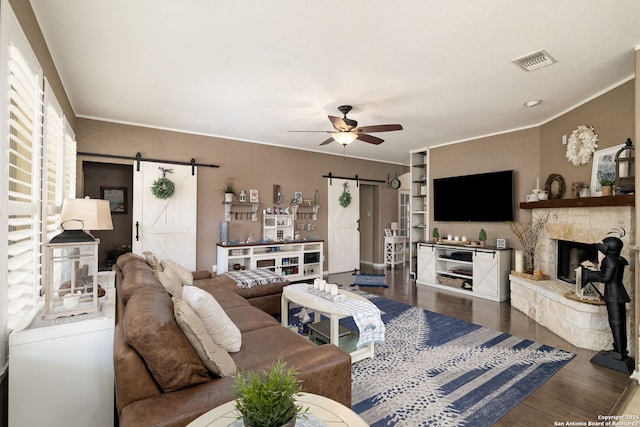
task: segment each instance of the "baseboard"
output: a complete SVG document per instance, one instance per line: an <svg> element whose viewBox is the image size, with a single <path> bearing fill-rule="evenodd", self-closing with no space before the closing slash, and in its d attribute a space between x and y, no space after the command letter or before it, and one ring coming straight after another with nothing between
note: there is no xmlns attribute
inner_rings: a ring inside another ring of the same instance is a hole
<svg viewBox="0 0 640 427"><path fill-rule="evenodd" d="M638 381L632 377L629 379L628 383L623 392L618 399L614 404L610 410L608 415L622 415L635 394L638 390Z"/></svg>

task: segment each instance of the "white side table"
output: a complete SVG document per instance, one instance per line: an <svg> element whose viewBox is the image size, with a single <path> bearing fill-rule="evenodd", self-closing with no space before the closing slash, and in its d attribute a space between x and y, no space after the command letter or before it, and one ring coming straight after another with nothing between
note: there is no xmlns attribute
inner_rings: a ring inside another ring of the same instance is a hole
<svg viewBox="0 0 640 427"><path fill-rule="evenodd" d="M396 264L400 264L404 265L405 261L405 256L407 237L405 236L384 236L385 250L385 264L389 264L393 270Z"/></svg>
<svg viewBox="0 0 640 427"><path fill-rule="evenodd" d="M300 393L302 394L295 400L304 407L309 407L311 415L328 426L368 427L369 425L353 411L349 408L333 400L323 396L309 393ZM238 419L239 413L235 410L234 401L230 401L215 408L202 415L190 423L187 427L226 427Z"/></svg>
<svg viewBox="0 0 640 427"><path fill-rule="evenodd" d="M34 320L34 325L24 330L12 332L9 337L9 426L19 426L114 427L114 389L113 350L115 315L115 288L109 288L101 311L84 315L64 317L46 321L39 319Z"/></svg>

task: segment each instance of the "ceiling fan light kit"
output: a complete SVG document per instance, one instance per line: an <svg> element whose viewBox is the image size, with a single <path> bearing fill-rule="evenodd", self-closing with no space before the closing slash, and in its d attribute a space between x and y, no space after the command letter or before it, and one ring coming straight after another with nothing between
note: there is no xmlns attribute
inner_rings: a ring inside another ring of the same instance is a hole
<svg viewBox="0 0 640 427"><path fill-rule="evenodd" d="M328 118L335 130L331 131L290 131L293 132L313 132L328 133L332 136L319 145L325 145L335 141L339 143L345 147L357 139L375 145L381 144L384 140L375 136L368 134L371 133L403 130L403 126L399 124L392 124L358 127L358 121L346 117L351 110L353 106L347 105L338 106L338 110L343 114L343 118L329 115Z"/></svg>
<svg viewBox="0 0 640 427"><path fill-rule="evenodd" d="M358 136L358 134L354 132L333 132L331 134L334 140L341 144L345 146L349 144L355 140Z"/></svg>

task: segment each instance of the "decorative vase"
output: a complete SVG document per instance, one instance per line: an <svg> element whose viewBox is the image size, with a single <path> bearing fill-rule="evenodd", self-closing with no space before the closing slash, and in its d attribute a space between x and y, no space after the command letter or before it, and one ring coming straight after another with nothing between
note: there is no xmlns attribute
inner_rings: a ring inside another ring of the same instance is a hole
<svg viewBox="0 0 640 427"><path fill-rule="evenodd" d="M224 197L225 203L232 203L233 199L233 193L224 193Z"/></svg>
<svg viewBox="0 0 640 427"><path fill-rule="evenodd" d="M613 192L613 187L611 186L602 186L601 188L602 192L602 196L611 196Z"/></svg>

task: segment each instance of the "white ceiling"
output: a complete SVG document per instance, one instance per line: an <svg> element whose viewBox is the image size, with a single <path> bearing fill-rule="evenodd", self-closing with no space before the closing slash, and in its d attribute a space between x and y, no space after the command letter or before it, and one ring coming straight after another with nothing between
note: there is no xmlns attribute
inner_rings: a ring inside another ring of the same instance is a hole
<svg viewBox="0 0 640 427"><path fill-rule="evenodd" d="M318 147L328 136L322 133L292 133L288 130L332 130L326 115L341 116L336 107L346 103L354 106L349 116L363 126L392 123L402 123L404 131L373 134L386 140L378 147L358 140L346 147L345 155L406 164L410 150L538 125L633 77L635 48L640 42L640 0L396 0L252 1L222 0L30 0L73 107L79 116L343 155L343 147L336 143ZM557 60L556 64L527 73L510 61L543 48ZM539 98L545 102L534 108L525 108L523 102Z"/></svg>

